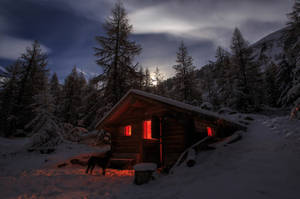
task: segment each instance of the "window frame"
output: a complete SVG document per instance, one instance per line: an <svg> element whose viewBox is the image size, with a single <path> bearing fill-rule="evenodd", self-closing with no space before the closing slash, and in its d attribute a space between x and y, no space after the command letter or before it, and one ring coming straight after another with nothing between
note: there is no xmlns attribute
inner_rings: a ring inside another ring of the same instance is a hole
<svg viewBox="0 0 300 199"><path fill-rule="evenodd" d="M132 125L127 125L123 127L123 135L126 137L131 137L132 135Z"/></svg>
<svg viewBox="0 0 300 199"><path fill-rule="evenodd" d="M146 120L143 120L143 139L148 140L152 140L155 138L152 138L152 128L151 123L152 125L152 120L150 119ZM149 134L149 130L150 128L150 132ZM150 137L149 135L150 133Z"/></svg>

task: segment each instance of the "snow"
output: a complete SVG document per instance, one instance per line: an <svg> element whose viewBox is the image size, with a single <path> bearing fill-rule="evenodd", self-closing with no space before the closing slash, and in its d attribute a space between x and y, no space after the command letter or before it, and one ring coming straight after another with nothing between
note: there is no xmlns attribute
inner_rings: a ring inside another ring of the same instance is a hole
<svg viewBox="0 0 300 199"><path fill-rule="evenodd" d="M93 152L106 150L102 148L93 148L78 144L60 144L55 154L40 154L35 152L29 153L23 150L22 146L26 145L27 139L0 139L0 188L1 198L62 198L117 199L128 198L132 199L169 198L220 198L224 199L228 198L259 199L269 198L276 199L298 199L300 194L299 186L300 172L300 120L291 120L287 117L270 117L259 115L250 115L255 119L250 124L247 132L243 133L243 138L237 142L221 146L214 150L200 152L196 157L196 165L191 168L182 163L172 175L158 175L157 179L141 186L133 185L134 171L119 171L108 168L106 177L101 175L101 170L97 167L93 175L84 174L85 167L73 166L58 169L56 165L78 155L86 155Z"/></svg>
<svg viewBox="0 0 300 199"><path fill-rule="evenodd" d="M134 165L134 170L137 171L155 171L157 169L157 165L154 163L141 163Z"/></svg>
<svg viewBox="0 0 300 199"><path fill-rule="evenodd" d="M6 75L7 71L6 68L2 66L0 66L0 77L7 77L7 73Z"/></svg>

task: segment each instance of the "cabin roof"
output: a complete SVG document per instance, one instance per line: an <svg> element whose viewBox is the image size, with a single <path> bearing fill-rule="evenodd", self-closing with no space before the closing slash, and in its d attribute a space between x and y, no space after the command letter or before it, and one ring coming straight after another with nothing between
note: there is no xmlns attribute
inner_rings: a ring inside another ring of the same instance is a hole
<svg viewBox="0 0 300 199"><path fill-rule="evenodd" d="M110 111L106 113L104 117L96 124L96 128L97 127L118 108L121 103L130 95L133 94L137 95L150 99L160 102L164 104L170 105L175 107L193 112L195 112L199 114L214 117L220 119L226 120L226 121L234 123L240 126L244 126L230 119L231 118L227 118L222 115L218 114L214 112L202 109L199 107L191 105L175 100L165 97L146 92L140 90L134 89L130 89L119 101L118 103L114 105Z"/></svg>

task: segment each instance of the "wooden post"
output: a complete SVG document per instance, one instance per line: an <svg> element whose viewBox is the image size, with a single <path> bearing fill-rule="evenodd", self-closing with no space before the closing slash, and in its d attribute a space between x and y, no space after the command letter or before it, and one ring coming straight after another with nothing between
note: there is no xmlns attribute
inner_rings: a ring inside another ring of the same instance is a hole
<svg viewBox="0 0 300 199"><path fill-rule="evenodd" d="M161 163L160 167L163 167L164 166L163 161L163 150L162 135L162 117L160 117L160 165Z"/></svg>

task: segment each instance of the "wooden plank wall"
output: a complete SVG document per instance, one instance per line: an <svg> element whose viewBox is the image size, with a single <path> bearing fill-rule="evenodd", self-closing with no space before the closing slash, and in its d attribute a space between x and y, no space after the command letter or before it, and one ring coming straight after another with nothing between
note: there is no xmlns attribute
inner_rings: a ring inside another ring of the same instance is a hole
<svg viewBox="0 0 300 199"><path fill-rule="evenodd" d="M142 128L140 123L138 122L131 122L133 121L118 125L111 134L112 134L112 140L113 158L132 158L136 159L136 162L139 162L141 157L140 156L141 134ZM125 136L124 133L124 127L127 125L131 125L132 129L131 136Z"/></svg>
<svg viewBox="0 0 300 199"><path fill-rule="evenodd" d="M164 165L167 166L171 165L176 162L177 159L184 150L185 150L186 140L184 129L183 125L179 123L176 119L170 118L166 118L164 122L163 129L163 157Z"/></svg>

